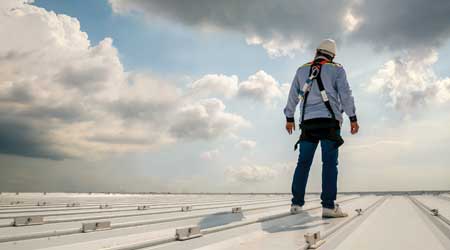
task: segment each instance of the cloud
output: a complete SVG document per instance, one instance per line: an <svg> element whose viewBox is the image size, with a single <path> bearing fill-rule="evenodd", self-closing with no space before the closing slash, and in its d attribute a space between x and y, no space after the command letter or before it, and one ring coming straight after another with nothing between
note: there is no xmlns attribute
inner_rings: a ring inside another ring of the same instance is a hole
<svg viewBox="0 0 450 250"><path fill-rule="evenodd" d="M171 83L151 75L133 72L134 73L127 73L127 84L121 87L116 91L120 93L120 98L115 98L104 103L108 110L126 121L134 121L145 120L154 124L155 125L167 123L171 119L172 114L185 99L181 98L182 94L181 90L177 88Z"/></svg>
<svg viewBox="0 0 450 250"><path fill-rule="evenodd" d="M214 149L207 151L203 152L200 154L200 158L204 160L212 160L218 157L220 152L218 149Z"/></svg>
<svg viewBox="0 0 450 250"><path fill-rule="evenodd" d="M188 86L192 94L199 96L211 96L220 97L222 96L228 98L234 97L238 90L238 78L236 75L228 76L220 74L208 74L195 81Z"/></svg>
<svg viewBox="0 0 450 250"><path fill-rule="evenodd" d="M246 38L247 44L252 45L261 45L267 52L270 57L273 58L284 56L294 57L296 53L302 52L305 50L306 44L305 42L297 39L285 40L280 36L269 39L266 39L255 35L251 37Z"/></svg>
<svg viewBox="0 0 450 250"><path fill-rule="evenodd" d="M256 142L251 140L242 140L236 145L240 148L244 150L251 150L255 148L256 146Z"/></svg>
<svg viewBox="0 0 450 250"><path fill-rule="evenodd" d="M154 1L136 0L109 0L114 12L122 14L137 12L142 13L149 18L160 18L177 22L204 30L210 30L215 29L237 31L243 34L249 44L261 44L272 57L287 55L291 56L310 44L315 44L322 39L324 35L332 37L339 37L344 28L341 20L346 12L347 6L350 1L304 1L284 0L280 1L260 0L236 1L217 1L197 0L188 2L180 0L176 1L170 1L158 0ZM319 9L321 18L316 17Z"/></svg>
<svg viewBox="0 0 450 250"><path fill-rule="evenodd" d="M197 103L186 106L180 109L176 115L177 119L173 124L169 132L177 138L188 139L213 139L225 135L231 135L239 129L242 128L249 127L250 123L240 116L224 112L225 106L221 100L214 98L203 100Z"/></svg>
<svg viewBox="0 0 450 250"><path fill-rule="evenodd" d="M390 190L435 189L448 189L449 183L444 179L450 177L450 172L447 167L449 159L447 152L450 145L448 126L449 118L444 108L434 110L440 115L436 116L436 113L430 113L423 115L427 119L403 119L399 121L382 121L374 119L372 123L367 123L364 134L354 137L347 137L346 143L341 149L339 162L342 172L340 176L343 190ZM398 176L405 172L409 173L407 179L398 178Z"/></svg>
<svg viewBox="0 0 450 250"><path fill-rule="evenodd" d="M343 20L345 29L348 33L358 30L360 27L362 22L362 18L354 15L354 10L351 8L349 8L346 13Z"/></svg>
<svg viewBox="0 0 450 250"><path fill-rule="evenodd" d="M370 138L372 142L369 144L365 143L361 143L356 145L349 145L348 148L351 149L369 150L373 150L376 148L385 148L390 146L399 147L411 146L412 145L410 141L404 140L396 140L382 139L378 139L378 140ZM367 141L367 138L363 138L366 139Z"/></svg>
<svg viewBox="0 0 450 250"><path fill-rule="evenodd" d="M387 100L387 104L393 107L397 110L407 112L411 112L423 105L434 103L442 103L450 101L450 78L442 78L436 75L433 69L433 65L438 61L438 53L434 50L424 50L407 53L403 56L388 61L383 66L371 79L369 83L366 87L371 93L381 93Z"/></svg>
<svg viewBox="0 0 450 250"><path fill-rule="evenodd" d="M189 95L196 97L212 97L223 96L229 99L232 98L236 98L247 99L267 104L271 104L276 100L282 97L289 91L290 85L286 84L280 85L273 77L262 70L260 70L254 74L249 76L247 80L240 82L237 76L234 75L230 76L214 74L208 74L197 80L188 86L189 90L188 91Z"/></svg>
<svg viewBox="0 0 450 250"><path fill-rule="evenodd" d="M251 99L265 103L271 103L272 100L277 98L282 97L282 92L279 84L273 77L269 75L261 70L250 76L247 80L240 83L239 86L238 96Z"/></svg>
<svg viewBox="0 0 450 250"><path fill-rule="evenodd" d="M394 50L401 50L414 48L435 47L442 45L450 36L450 28L449 21L447 16L450 11L450 2L445 0L437 0L432 3L420 0L406 0L396 1L382 0L380 1L357 1L352 7L352 12L356 17L361 19L358 29L354 32L350 38L355 38L365 42L369 42L377 47L388 48Z"/></svg>
<svg viewBox="0 0 450 250"><path fill-rule="evenodd" d="M351 43L355 41L361 41L371 43L377 48L388 48L394 50L398 50L422 47L436 47L447 41L450 36L450 28L447 17L450 10L450 3L445 0L439 0L432 3L420 0L402 0L394 2L388 0L374 1L349 0L331 1L282 0L278 1L262 0L232 1L219 1L197 0L187 2L180 0L169 1L161 0L148 1L142 0L109 0L114 12L119 14L140 13L151 19L158 18L180 23L208 32L212 30L227 30L239 32L245 36L248 44L261 46L266 49L270 57L285 56L292 56L306 48L314 48L319 41L328 37L334 38L339 42ZM316 18L319 12L320 18Z"/></svg>
<svg viewBox="0 0 450 250"><path fill-rule="evenodd" d="M236 132L242 127L249 124L243 117L226 112L223 103L217 99L210 99L203 101L193 100L171 83L149 74L125 71L111 38L106 38L95 45L91 44L86 33L80 30L80 24L77 19L61 14L57 14L21 1L3 1L0 5L0 36L10 38L0 40L0 142L0 152L24 156L57 159L98 156L107 153L115 153L150 150L180 140L192 140L217 138Z"/></svg>
<svg viewBox="0 0 450 250"><path fill-rule="evenodd" d="M34 126L30 125L27 120L18 120L11 117L8 119L0 119L0 153L20 155L31 157L43 157L55 160L60 160L68 156L67 154L51 144L52 139L44 124L34 124ZM2 117L9 115L7 114L1 113Z"/></svg>
<svg viewBox="0 0 450 250"><path fill-rule="evenodd" d="M245 165L238 167L231 167L227 168L225 173L231 181L236 181L246 183L260 182L269 180L278 175L278 172L271 167L267 166L259 165Z"/></svg>

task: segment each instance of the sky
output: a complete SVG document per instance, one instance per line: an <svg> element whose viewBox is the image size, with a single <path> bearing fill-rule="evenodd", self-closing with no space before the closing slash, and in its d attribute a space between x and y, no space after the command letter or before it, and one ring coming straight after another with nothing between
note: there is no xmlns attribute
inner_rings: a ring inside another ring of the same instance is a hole
<svg viewBox="0 0 450 250"><path fill-rule="evenodd" d="M450 2L445 0L430 2L418 0L375 1L353 0L326 1L282 0L211 1L205 0L104 0L100 1L2 0L0 4L0 141L0 191L61 192L289 192L298 154L292 150L300 131L289 136L284 129L285 118L282 111L287 100L287 93L297 68L312 59L316 47L323 38L336 39L338 49L335 61L343 65L355 97L360 133L350 136L348 118L343 125L344 144L339 155L339 191L435 190L450 189L450 61ZM307 190L317 192L321 187L321 157L317 149Z"/></svg>

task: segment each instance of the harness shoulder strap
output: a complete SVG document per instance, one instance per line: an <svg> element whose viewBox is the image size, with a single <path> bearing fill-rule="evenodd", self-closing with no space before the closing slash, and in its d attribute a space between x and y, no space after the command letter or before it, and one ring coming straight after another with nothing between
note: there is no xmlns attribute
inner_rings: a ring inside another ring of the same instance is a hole
<svg viewBox="0 0 450 250"><path fill-rule="evenodd" d="M306 104L308 97L310 91L306 91L308 92L305 92L303 100L302 109L302 114L301 121L300 125L301 124L304 122L304 118L305 112ZM312 75L312 69L314 65L312 62L309 70L309 79Z"/></svg>
<svg viewBox="0 0 450 250"><path fill-rule="evenodd" d="M336 117L334 112L329 101L326 91L324 87L323 82L321 78L320 71L316 79L317 81L320 93L321 93L322 99L326 107L330 113L334 121L335 119L336 121Z"/></svg>

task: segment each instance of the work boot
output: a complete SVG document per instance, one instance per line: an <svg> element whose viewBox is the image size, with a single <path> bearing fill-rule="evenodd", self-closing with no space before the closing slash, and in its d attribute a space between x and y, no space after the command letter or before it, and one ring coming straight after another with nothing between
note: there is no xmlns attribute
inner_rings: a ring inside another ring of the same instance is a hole
<svg viewBox="0 0 450 250"><path fill-rule="evenodd" d="M335 204L335 208L334 209L326 208L324 207L322 211L322 217L325 218L334 218L347 217L348 215L348 214L342 211L338 204Z"/></svg>
<svg viewBox="0 0 450 250"><path fill-rule="evenodd" d="M292 204L291 206L290 213L293 214L297 214L301 212L302 212L302 206L298 205L296 205Z"/></svg>

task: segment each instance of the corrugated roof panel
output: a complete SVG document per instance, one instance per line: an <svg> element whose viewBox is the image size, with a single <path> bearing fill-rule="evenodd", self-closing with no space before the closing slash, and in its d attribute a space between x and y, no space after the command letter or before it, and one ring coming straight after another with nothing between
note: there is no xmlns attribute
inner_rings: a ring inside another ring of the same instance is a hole
<svg viewBox="0 0 450 250"><path fill-rule="evenodd" d="M380 195L366 194L362 195L354 194L339 195L338 201L343 209L349 212L349 217L338 219L321 219L320 198L316 195L309 195L302 213L295 215L289 213L290 195L255 195L251 194L231 195L188 194L184 195L156 194L144 195L104 194L19 194L1 193L0 198L0 250L45 249L49 250L98 249L122 250L127 249L158 249L162 250L201 249L309 249L313 243L321 246L317 249L384 249L388 247L394 249L450 249L450 194L431 195L399 194L394 196L384 193ZM320 239L311 238L306 241L305 234L320 233ZM43 225L21 226L41 220L45 220Z"/></svg>

